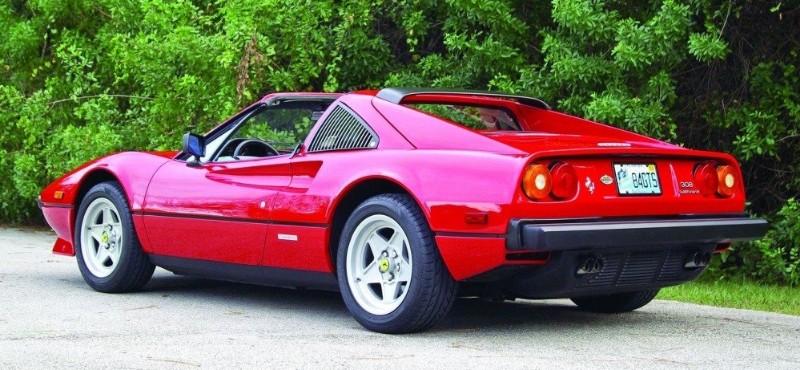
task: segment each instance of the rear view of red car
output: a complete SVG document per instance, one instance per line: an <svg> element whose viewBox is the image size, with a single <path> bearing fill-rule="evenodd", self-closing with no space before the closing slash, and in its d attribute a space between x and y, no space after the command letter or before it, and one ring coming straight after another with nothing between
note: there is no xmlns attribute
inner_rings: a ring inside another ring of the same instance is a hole
<svg viewBox="0 0 800 370"><path fill-rule="evenodd" d="M283 93L266 96L205 135L186 134L182 151L165 153L127 152L96 159L45 187L40 202L46 218L58 235L54 252L77 256L80 271L89 286L106 293L142 289L156 265L179 274L262 284L339 290L353 317L372 331L399 333L425 330L446 315L458 295L481 295L511 298L571 298L581 309L598 312L624 312L640 308L654 298L660 288L693 280L702 273L713 256L734 242L759 238L767 231L767 222L746 216L744 186L737 161L727 154L686 149L633 133L553 111L547 104L534 98L485 92L391 88L347 94Z"/></svg>

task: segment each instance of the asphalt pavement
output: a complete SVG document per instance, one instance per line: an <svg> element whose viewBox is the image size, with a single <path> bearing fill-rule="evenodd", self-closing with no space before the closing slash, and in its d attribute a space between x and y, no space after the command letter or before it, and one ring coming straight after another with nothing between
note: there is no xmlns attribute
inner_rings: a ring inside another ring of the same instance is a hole
<svg viewBox="0 0 800 370"><path fill-rule="evenodd" d="M395 369L418 368L462 369L509 368L587 369L602 368L627 369L660 368L741 369L745 368L800 369L800 317L772 313L711 307L658 300L633 313L614 315L583 313L567 300L527 301L493 303L475 299L459 299L448 318L430 331L409 335L385 335L368 332L350 317L337 293L252 286L177 276L159 268L143 292L128 294L101 294L90 289L82 280L74 258L50 254L55 235L47 231L0 228L0 369L32 368L153 369L284 368L354 368Z"/></svg>

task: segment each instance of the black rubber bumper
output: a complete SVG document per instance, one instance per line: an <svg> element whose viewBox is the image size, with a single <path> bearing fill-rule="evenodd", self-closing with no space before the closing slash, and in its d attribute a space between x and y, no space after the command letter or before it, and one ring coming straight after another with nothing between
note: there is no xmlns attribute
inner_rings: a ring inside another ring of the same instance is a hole
<svg viewBox="0 0 800 370"><path fill-rule="evenodd" d="M508 250L557 251L590 248L611 248L631 246L640 246L649 244L665 246L674 245L686 245L717 244L758 239L764 236L768 229L768 222L763 219L740 216L734 217L663 219L640 220L588 221L572 221L512 220L508 228Z"/></svg>

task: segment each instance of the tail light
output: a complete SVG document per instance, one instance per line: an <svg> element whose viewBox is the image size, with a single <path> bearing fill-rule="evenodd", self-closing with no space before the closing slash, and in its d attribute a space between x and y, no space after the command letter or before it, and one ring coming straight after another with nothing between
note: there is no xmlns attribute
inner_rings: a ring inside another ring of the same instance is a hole
<svg viewBox="0 0 800 370"><path fill-rule="evenodd" d="M556 163L550 170L553 184L551 194L552 192L553 197L560 199L571 199L577 194L578 188L577 174L573 166L565 163Z"/></svg>
<svg viewBox="0 0 800 370"><path fill-rule="evenodd" d="M573 198L577 194L579 185L576 171L573 166L560 162L555 162L548 167L542 164L532 164L524 171L522 182L522 188L527 197L533 200L542 200L549 197L552 199L564 200Z"/></svg>
<svg viewBox="0 0 800 370"><path fill-rule="evenodd" d="M550 172L546 166L539 164L531 164L525 171L522 182L522 188L526 195L531 199L536 200L540 200L545 198L549 195L552 188L552 178Z"/></svg>
<svg viewBox="0 0 800 370"><path fill-rule="evenodd" d="M703 196L712 196L718 191L719 179L715 166L711 163L703 163L696 167L694 174L694 181Z"/></svg>
<svg viewBox="0 0 800 370"><path fill-rule="evenodd" d="M734 169L730 166L726 165L723 165L716 168L718 182L717 193L724 197L730 197L734 194L736 185L737 185L737 180Z"/></svg>

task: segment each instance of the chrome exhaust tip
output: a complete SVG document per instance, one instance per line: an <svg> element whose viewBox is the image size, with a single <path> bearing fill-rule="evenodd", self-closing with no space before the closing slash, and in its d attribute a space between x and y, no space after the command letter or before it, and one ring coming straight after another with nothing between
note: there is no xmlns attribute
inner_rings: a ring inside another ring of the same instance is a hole
<svg viewBox="0 0 800 370"><path fill-rule="evenodd" d="M686 259L684 265L684 269L694 269L698 268L705 267L710 263L711 257L711 252L692 252Z"/></svg>
<svg viewBox="0 0 800 370"><path fill-rule="evenodd" d="M579 276L588 275L593 275L602 272L604 266L604 262L602 258L596 257L589 257L578 263L578 268L575 274Z"/></svg>

